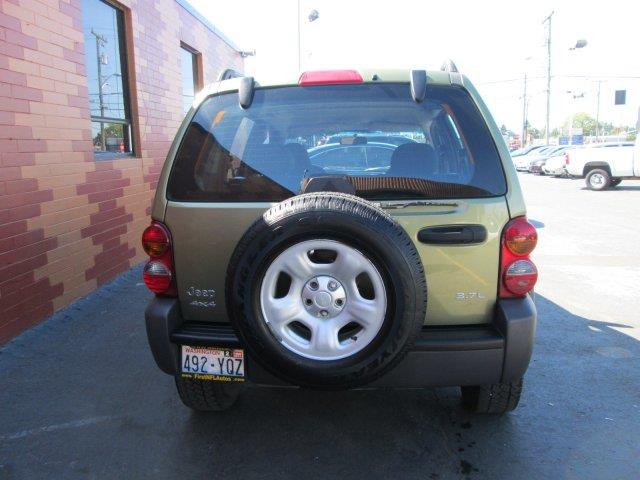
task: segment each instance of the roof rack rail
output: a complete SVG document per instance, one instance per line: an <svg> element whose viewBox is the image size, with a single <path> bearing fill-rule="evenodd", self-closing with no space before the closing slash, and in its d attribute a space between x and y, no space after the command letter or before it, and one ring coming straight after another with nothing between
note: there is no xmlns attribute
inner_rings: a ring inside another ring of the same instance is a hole
<svg viewBox="0 0 640 480"><path fill-rule="evenodd" d="M233 69L224 69L226 70L222 71L218 77L217 81L221 81L230 79L235 78L240 78L244 76L244 75L240 73Z"/></svg>
<svg viewBox="0 0 640 480"><path fill-rule="evenodd" d="M443 63L441 67L441 71L447 72L449 74L450 84L463 85L463 78L456 65L451 59L446 59Z"/></svg>

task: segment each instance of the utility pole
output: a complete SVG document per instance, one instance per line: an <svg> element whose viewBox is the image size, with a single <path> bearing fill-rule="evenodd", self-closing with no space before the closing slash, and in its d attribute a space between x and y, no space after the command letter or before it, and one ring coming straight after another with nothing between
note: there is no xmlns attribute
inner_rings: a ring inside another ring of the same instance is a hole
<svg viewBox="0 0 640 480"><path fill-rule="evenodd" d="M101 64L102 66L102 61L100 48L106 44L107 40L105 36L97 33L92 29L90 34L94 35L96 42L96 49L98 84L99 106L101 119L104 115L103 86ZM101 121L100 125L101 145L103 151L106 151L106 142L104 134L104 125Z"/></svg>
<svg viewBox="0 0 640 480"><path fill-rule="evenodd" d="M600 105L601 85L603 81L604 80L598 80L597 104L596 115L596 123L595 142L598 143L599 139L599 131L600 133L599 125Z"/></svg>
<svg viewBox="0 0 640 480"><path fill-rule="evenodd" d="M527 75L525 72L524 77L523 102L523 115L522 134L522 138L521 147L525 147L527 135Z"/></svg>
<svg viewBox="0 0 640 480"><path fill-rule="evenodd" d="M301 32L300 9L300 0L297 0L297 25L298 47L298 71L301 72L301 59L302 55L301 48ZM307 18L309 23L316 21L319 17L319 13L316 9L312 9Z"/></svg>
<svg viewBox="0 0 640 480"><path fill-rule="evenodd" d="M545 136L546 144L549 145L550 121L550 106L551 84L551 51L552 29L552 18L554 14L554 10L544 20L542 23L547 23L547 37L546 41L547 51L547 92L546 113Z"/></svg>

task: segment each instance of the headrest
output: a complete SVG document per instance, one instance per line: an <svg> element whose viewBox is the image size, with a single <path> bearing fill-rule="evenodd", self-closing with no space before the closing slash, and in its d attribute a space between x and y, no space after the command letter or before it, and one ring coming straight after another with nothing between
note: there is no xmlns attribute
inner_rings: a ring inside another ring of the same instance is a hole
<svg viewBox="0 0 640 480"><path fill-rule="evenodd" d="M304 147L304 146L298 143L291 143L284 146L287 152L293 160L295 167L299 169L304 169L310 167L310 162L307 150Z"/></svg>
<svg viewBox="0 0 640 480"><path fill-rule="evenodd" d="M422 143L408 143L398 146L393 153L390 162L390 167L387 173L388 176L423 178L430 178L437 172L437 156L432 146Z"/></svg>

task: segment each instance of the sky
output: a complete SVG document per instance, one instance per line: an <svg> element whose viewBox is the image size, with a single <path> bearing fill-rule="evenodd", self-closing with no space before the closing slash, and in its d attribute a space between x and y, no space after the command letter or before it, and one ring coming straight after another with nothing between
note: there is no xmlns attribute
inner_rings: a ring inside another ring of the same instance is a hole
<svg viewBox="0 0 640 480"><path fill-rule="evenodd" d="M498 123L518 132L522 130L524 76L527 75L528 120L531 126L544 130L546 105L546 29L543 21L552 11L552 88L551 127L558 126L576 112L586 112L596 117L598 83L600 79L600 120L617 124L636 125L640 103L640 45L638 41L640 2L613 0L595 3L569 0L505 1L499 0L434 2L403 0L270 0L188 0L195 8L244 50L255 50L257 55L246 59L245 72L261 79L293 75L301 71L319 69L371 67L438 69L445 58L451 58L477 87ZM614 106L614 90L627 90L627 106ZM581 49L569 50L580 39L587 40L587 46ZM308 14L315 9L320 14L317 20L309 23ZM298 17L300 21L300 69L298 63Z"/></svg>

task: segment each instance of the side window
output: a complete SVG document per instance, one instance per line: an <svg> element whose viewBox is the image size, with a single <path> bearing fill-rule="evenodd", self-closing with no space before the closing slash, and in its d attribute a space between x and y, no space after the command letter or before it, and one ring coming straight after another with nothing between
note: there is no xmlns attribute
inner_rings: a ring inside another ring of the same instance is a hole
<svg viewBox="0 0 640 480"><path fill-rule="evenodd" d="M434 122L432 126L432 134L433 145L438 157L438 168L437 172L439 181L461 183L469 181L473 172L473 165L462 137L454 119L449 113L443 110Z"/></svg>
<svg viewBox="0 0 640 480"><path fill-rule="evenodd" d="M240 201L281 201L291 196L299 187L301 173L292 169L288 163L293 155L282 146L269 145L267 129L237 111L237 103L234 96L215 97L201 107L186 131L174 163L168 187L168 198L206 201L214 198L219 202ZM275 174L279 175L282 182L276 183L269 178ZM235 109L236 113L227 113Z"/></svg>
<svg viewBox="0 0 640 480"><path fill-rule="evenodd" d="M131 118L127 71L127 54L125 46L124 15L120 9L100 0L82 0L83 22L87 76L94 151L96 159L108 158L133 152Z"/></svg>

